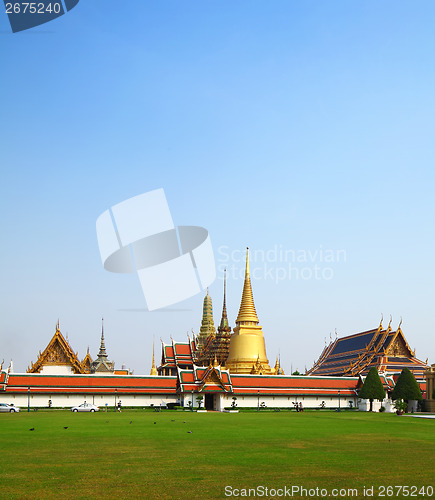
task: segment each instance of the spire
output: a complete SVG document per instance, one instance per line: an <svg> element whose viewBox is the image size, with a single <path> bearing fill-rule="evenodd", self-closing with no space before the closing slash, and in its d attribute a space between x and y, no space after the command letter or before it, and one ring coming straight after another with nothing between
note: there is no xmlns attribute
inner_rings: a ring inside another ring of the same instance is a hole
<svg viewBox="0 0 435 500"><path fill-rule="evenodd" d="M104 320L102 317L102 328L101 339L100 348L98 356L98 358L105 357L103 358L107 358L106 347L105 349L104 330Z"/></svg>
<svg viewBox="0 0 435 500"><path fill-rule="evenodd" d="M155 364L154 346L154 338L153 341L153 350L152 365L150 373L150 375L156 375L158 374L157 371Z"/></svg>
<svg viewBox="0 0 435 500"><path fill-rule="evenodd" d="M249 261L249 248L247 248L246 267L245 274L245 278L243 291L241 303L237 319L236 320L236 324L243 322L253 322L257 325L259 322L255 308L252 291L250 278Z"/></svg>
<svg viewBox="0 0 435 500"><path fill-rule="evenodd" d="M221 320L219 328L219 330L223 331L229 328L229 324L227 316L226 303L226 268L224 271L224 288L223 303L223 307Z"/></svg>
<svg viewBox="0 0 435 500"><path fill-rule="evenodd" d="M203 306L203 315L200 330L199 336L198 340L201 347L205 344L206 339L211 335L215 335L216 332L214 324L213 315L212 300L209 294L207 288L207 293L204 299Z"/></svg>

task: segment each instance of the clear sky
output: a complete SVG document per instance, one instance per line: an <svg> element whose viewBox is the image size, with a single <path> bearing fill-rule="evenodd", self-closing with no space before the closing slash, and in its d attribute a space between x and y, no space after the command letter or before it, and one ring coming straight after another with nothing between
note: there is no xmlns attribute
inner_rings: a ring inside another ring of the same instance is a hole
<svg viewBox="0 0 435 500"><path fill-rule="evenodd" d="M96 218L110 206L152 189L164 188L175 224L204 226L209 230L214 250L218 277L211 287L215 323L219 322L222 304L222 267L228 266L227 303L230 323L234 327L242 291L245 246L252 248L253 295L272 365L279 351L285 371L310 367L335 329L342 336L377 327L383 312L385 327L392 314L394 329L403 317L402 330L418 358L435 363L434 253L435 129L435 5L433 1L251 1L148 1L81 0L68 14L32 30L12 34L6 14L0 15L1 106L0 191L1 216L0 359L13 360L15 371L23 371L52 338L57 320L81 360L88 346L94 358L98 351L103 315L108 356L138 373L149 373L154 336L158 358L160 340L186 340L186 332L200 330L203 294L176 305L180 310L147 312L137 276L106 273L101 264L95 230Z"/></svg>

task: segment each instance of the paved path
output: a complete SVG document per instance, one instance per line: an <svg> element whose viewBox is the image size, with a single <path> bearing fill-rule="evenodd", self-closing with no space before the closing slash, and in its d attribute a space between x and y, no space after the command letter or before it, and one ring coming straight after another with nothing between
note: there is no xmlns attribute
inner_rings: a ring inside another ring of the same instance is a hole
<svg viewBox="0 0 435 500"><path fill-rule="evenodd" d="M418 418L435 419L435 414L419 415L412 415L408 414L403 416Z"/></svg>

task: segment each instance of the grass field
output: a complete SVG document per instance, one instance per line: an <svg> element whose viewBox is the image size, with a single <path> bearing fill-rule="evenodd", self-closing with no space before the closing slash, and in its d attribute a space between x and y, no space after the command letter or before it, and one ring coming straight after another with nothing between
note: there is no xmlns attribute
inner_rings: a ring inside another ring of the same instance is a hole
<svg viewBox="0 0 435 500"><path fill-rule="evenodd" d="M298 485L307 488L358 488L362 499L363 487L375 485L375 499L378 485L434 486L435 420L418 419L378 413L290 412L225 414L221 413L200 414L187 412L143 412L126 410L121 413L74 414L67 411L43 411L15 414L0 414L0 439L1 451L0 498L78 498L82 499L99 498L204 499L225 498L225 485L240 489L266 486L270 488ZM292 498L309 498L309 495L296 495ZM413 498L429 498L418 495Z"/></svg>

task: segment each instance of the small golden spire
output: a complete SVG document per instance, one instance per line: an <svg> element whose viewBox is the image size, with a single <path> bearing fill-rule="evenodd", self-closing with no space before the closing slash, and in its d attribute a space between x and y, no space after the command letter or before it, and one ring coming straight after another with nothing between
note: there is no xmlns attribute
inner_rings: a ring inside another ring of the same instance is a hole
<svg viewBox="0 0 435 500"><path fill-rule="evenodd" d="M154 338L153 341L153 350L152 365L150 373L150 375L154 376L158 374L157 371L155 364L154 344Z"/></svg>
<svg viewBox="0 0 435 500"><path fill-rule="evenodd" d="M241 303L237 319L236 320L236 324L243 322L253 322L257 325L259 322L254 303L252 290L250 278L249 257L249 248L247 247L246 265L244 286L243 290Z"/></svg>

